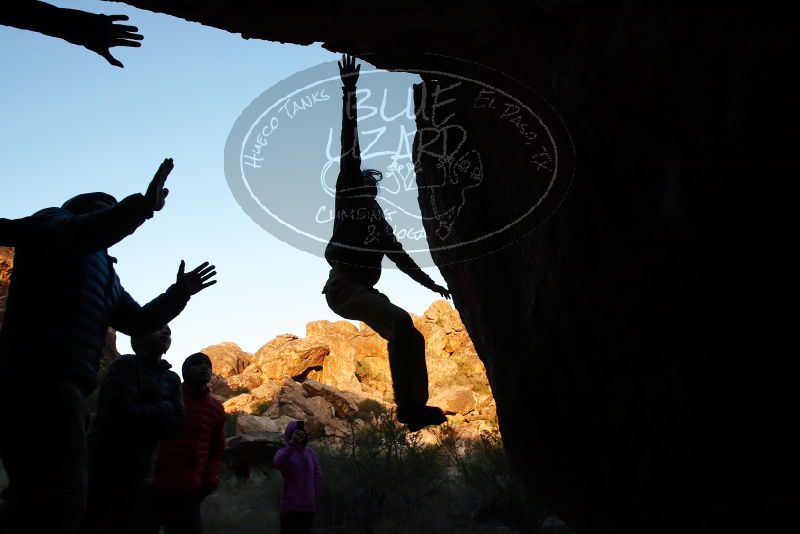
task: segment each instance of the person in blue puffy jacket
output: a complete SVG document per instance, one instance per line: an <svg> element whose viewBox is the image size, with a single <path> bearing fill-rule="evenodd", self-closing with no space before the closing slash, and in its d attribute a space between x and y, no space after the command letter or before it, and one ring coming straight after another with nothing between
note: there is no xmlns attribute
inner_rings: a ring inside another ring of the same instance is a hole
<svg viewBox="0 0 800 534"><path fill-rule="evenodd" d="M176 281L164 293L142 307L124 290L114 269L115 260L106 250L132 233L164 206L168 190L163 186L173 167L172 159L164 159L144 194L133 194L119 202L107 193L86 193L70 199L59 208L46 208L31 216L13 220L0 218L0 246L15 247L14 265L9 287L4 322L0 331L0 445L0 455L9 479L0 516L0 532L47 532L72 533L79 525L86 505L87 483L87 397L95 387L101 355L109 326L131 336L147 335L168 323L182 311L192 295L214 283L215 268L205 263L187 273L181 261ZM45 425L30 413L48 414ZM25 411L18 408L21 397L25 399ZM33 383L38 393L30 395Z"/></svg>

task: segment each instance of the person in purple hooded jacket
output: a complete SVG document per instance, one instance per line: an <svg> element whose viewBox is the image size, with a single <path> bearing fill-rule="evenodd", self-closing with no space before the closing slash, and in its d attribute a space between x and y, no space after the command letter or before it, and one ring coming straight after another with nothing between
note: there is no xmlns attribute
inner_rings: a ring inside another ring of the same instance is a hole
<svg viewBox="0 0 800 534"><path fill-rule="evenodd" d="M280 513L280 534L306 534L311 532L316 504L322 489L322 474L316 455L312 449L307 446L308 437L305 430L303 421L291 421L286 428L284 434L287 445L275 453L273 464L282 474L284 485L279 507Z"/></svg>

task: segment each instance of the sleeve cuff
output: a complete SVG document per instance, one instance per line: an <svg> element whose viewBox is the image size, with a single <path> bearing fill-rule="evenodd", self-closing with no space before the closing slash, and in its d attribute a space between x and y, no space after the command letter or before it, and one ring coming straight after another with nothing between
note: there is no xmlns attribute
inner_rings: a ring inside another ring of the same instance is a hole
<svg viewBox="0 0 800 534"><path fill-rule="evenodd" d="M153 217L154 211L147 206L144 195L137 193L125 197L118 205L123 207L123 209L129 209L135 212L141 216L143 220L149 219Z"/></svg>

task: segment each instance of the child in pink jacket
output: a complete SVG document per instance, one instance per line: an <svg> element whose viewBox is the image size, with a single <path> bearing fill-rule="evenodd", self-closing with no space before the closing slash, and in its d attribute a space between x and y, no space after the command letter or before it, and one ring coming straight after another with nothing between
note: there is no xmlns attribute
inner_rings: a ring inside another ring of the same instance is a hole
<svg viewBox="0 0 800 534"><path fill-rule="evenodd" d="M307 534L311 532L316 504L322 489L322 476L318 460L313 450L306 446L308 438L302 421L291 421L287 426L284 433L287 446L276 452L272 464L281 472L284 482L283 490L280 502L280 534Z"/></svg>

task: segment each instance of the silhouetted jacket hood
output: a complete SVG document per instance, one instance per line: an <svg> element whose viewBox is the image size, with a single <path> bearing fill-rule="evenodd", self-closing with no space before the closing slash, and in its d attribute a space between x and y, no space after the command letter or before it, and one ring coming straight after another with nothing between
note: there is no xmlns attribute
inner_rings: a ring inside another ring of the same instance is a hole
<svg viewBox="0 0 800 534"><path fill-rule="evenodd" d="M93 192L89 193L85 193L74 196L62 204L61 208L66 210L76 215L87 214L87 208L92 203L99 200L108 202L114 205L118 204L116 198L109 194L102 192Z"/></svg>
<svg viewBox="0 0 800 534"><path fill-rule="evenodd" d="M292 444L291 437L294 431L297 429L298 423L297 421L290 421L287 425L284 432L284 439L287 444ZM302 446L307 445L308 439L307 434Z"/></svg>

